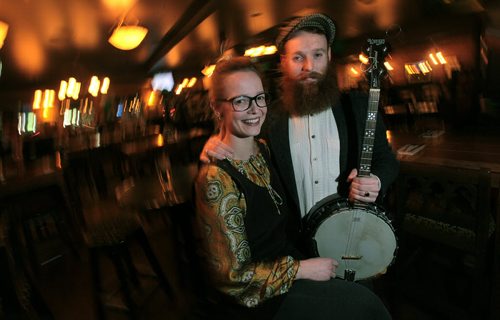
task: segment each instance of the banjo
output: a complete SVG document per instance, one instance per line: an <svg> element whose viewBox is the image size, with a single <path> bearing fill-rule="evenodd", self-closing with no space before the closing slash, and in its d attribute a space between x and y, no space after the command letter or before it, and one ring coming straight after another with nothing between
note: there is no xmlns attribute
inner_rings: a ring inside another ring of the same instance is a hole
<svg viewBox="0 0 500 320"><path fill-rule="evenodd" d="M393 227L381 207L374 203L351 202L335 194L323 199L310 209L303 219L304 232L306 239L310 239L310 252L317 256L333 258L339 262L337 269L338 277L346 280L353 281L368 279L383 274L395 259L397 248L397 241ZM387 53L388 49L384 39L368 39L368 47L366 52L369 56L370 66L366 71L369 75L370 84L368 108L359 168L357 177L366 177L370 176L374 138L380 93L380 76L385 72L381 63Z"/></svg>

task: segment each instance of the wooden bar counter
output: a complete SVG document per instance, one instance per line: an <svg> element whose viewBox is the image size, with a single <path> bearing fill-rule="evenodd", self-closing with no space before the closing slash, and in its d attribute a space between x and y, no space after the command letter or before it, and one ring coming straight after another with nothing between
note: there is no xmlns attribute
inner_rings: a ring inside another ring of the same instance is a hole
<svg viewBox="0 0 500 320"><path fill-rule="evenodd" d="M453 167L474 169L487 168L491 170L492 174L492 187L499 188L500 182L500 134L472 133L459 133L451 132L437 133L435 137L425 137L425 134L394 132L389 131L387 135L390 144L401 162L411 162L440 165ZM412 155L412 151L418 151Z"/></svg>

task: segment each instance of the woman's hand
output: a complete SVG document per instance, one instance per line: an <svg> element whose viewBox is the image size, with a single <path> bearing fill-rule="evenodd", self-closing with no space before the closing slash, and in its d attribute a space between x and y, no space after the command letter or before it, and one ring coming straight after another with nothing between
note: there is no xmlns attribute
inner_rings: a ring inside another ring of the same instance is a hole
<svg viewBox="0 0 500 320"><path fill-rule="evenodd" d="M336 276L336 270L338 263L335 259L329 258L313 258L309 259L300 261L300 265L298 271L296 275L296 279L307 279L317 281L326 281Z"/></svg>

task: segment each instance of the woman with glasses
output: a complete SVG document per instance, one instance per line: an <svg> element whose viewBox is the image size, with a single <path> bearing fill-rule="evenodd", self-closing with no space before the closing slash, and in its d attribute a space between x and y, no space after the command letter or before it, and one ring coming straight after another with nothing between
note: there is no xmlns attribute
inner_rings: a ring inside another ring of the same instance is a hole
<svg viewBox="0 0 500 320"><path fill-rule="evenodd" d="M270 154L264 141L257 139L269 108L269 98L263 87L261 79L254 65L247 58L241 57L219 61L211 78L210 103L221 127L221 141L234 150L234 157L202 165L195 184L196 198L197 222L202 240L202 256L209 275L209 289L203 314L210 319L301 319L306 311L307 318L316 319L376 319L378 314L387 315L378 298L367 289L357 284L334 279L337 262L329 258L315 258L303 260L303 256L287 238L288 228L287 221L289 214L282 186L269 158ZM334 314L328 311L335 310Z"/></svg>

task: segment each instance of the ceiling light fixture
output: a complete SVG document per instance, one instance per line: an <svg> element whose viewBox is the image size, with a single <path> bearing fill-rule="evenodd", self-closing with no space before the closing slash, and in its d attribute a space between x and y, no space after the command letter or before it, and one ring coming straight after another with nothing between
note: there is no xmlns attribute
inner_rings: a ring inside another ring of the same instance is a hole
<svg viewBox="0 0 500 320"><path fill-rule="evenodd" d="M134 49L139 46L145 37L148 32L147 28L139 26L127 26L119 25L113 32L108 41L111 44L115 47L121 50L130 50Z"/></svg>

